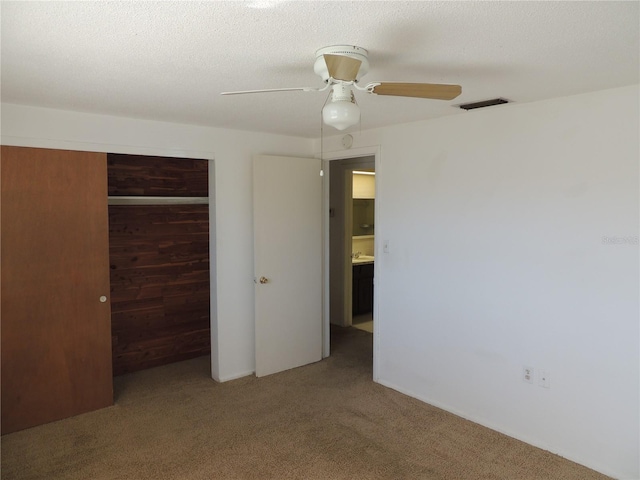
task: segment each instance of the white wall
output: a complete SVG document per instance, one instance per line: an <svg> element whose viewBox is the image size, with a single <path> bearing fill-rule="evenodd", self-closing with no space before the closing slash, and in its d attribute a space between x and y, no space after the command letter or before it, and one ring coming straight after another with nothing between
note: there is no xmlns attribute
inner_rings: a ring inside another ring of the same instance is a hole
<svg viewBox="0 0 640 480"><path fill-rule="evenodd" d="M212 273L216 275L212 280L212 372L215 379L223 381L250 374L255 370L254 335L253 236L252 231L252 166L251 159L253 154L269 154L311 156L313 143L307 139L160 122L156 122L14 105L3 104L1 114L1 144L12 145L122 153L176 156L215 159L215 170L210 168L210 195L215 194L215 208L211 208L212 217L211 260Z"/></svg>
<svg viewBox="0 0 640 480"><path fill-rule="evenodd" d="M508 105L434 120L354 134L354 148L380 144L381 158L377 167L376 286L379 382L620 479L639 479L640 338L639 327L639 86L635 86L536 103ZM550 372L550 389L522 381L524 365ZM325 141L325 151L339 148L339 136ZM382 240L389 240L390 254L381 253Z"/></svg>

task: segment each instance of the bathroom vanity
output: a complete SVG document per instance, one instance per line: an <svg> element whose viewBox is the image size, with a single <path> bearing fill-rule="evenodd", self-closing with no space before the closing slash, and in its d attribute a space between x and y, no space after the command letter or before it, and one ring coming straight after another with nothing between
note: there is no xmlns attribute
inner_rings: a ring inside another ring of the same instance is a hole
<svg viewBox="0 0 640 480"><path fill-rule="evenodd" d="M374 287L373 283L374 273L374 264L373 257L365 256L358 258L353 258L353 264L352 287L352 311L353 315L357 315L367 313L373 311L373 297Z"/></svg>

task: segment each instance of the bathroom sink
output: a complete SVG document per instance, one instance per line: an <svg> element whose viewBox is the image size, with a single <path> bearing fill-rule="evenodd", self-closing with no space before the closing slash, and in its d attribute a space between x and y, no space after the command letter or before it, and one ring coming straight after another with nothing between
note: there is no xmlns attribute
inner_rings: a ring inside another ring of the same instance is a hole
<svg viewBox="0 0 640 480"><path fill-rule="evenodd" d="M355 264L371 263L374 262L374 256L362 255L361 255L357 258L352 258L352 263Z"/></svg>

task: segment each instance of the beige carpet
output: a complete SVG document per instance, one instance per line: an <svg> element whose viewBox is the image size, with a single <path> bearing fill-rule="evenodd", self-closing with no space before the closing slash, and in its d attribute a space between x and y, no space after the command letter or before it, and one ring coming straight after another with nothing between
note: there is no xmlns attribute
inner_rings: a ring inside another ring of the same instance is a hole
<svg viewBox="0 0 640 480"><path fill-rule="evenodd" d="M337 329L332 333L333 356L324 361L265 378L249 377L218 385L208 377L209 361L206 357L116 378L116 405L106 409L8 435L2 437L2 479L155 479L316 479L541 480L583 480L608 478L581 466L462 419L371 382L372 335L354 328Z"/></svg>

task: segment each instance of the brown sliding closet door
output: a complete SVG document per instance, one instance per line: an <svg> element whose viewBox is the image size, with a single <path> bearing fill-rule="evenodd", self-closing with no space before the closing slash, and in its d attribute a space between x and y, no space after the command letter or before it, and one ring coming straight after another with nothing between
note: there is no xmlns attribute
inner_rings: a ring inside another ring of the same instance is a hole
<svg viewBox="0 0 640 480"><path fill-rule="evenodd" d="M113 404L110 325L106 154L2 146L0 163L2 216L1 221L1 316L2 434L7 433L104 407Z"/></svg>

